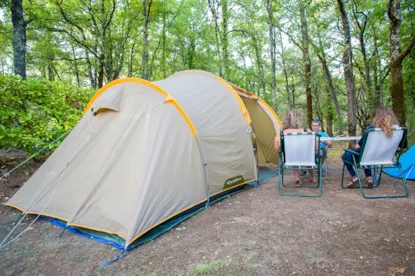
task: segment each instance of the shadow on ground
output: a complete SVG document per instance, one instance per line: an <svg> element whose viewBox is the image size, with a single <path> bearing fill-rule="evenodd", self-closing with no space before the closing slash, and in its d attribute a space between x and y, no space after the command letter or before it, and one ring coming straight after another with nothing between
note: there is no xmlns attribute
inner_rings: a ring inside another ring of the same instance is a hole
<svg viewBox="0 0 415 276"><path fill-rule="evenodd" d="M340 186L340 161L336 159L330 163L329 175L323 178L323 195L319 198L282 197L277 195L277 183L275 178L259 187L242 192L214 205L179 225L174 229L158 238L126 254L122 260L103 268L98 267L99 262L111 259L119 253L111 247L65 232L61 239L57 239L62 230L44 221L37 221L30 230L12 245L0 251L0 275L215 275L403 275L415 275L415 182L408 182L410 194L407 199L389 199L367 200L362 197L359 190L343 190ZM12 195L39 164L34 164L25 171L20 172L0 189L1 202ZM13 209L2 207L0 214L0 234L3 239L21 213ZM397 179L385 177L385 186L373 192L399 192ZM23 222L26 228L35 216L30 216ZM14 187L6 191L3 187Z"/></svg>

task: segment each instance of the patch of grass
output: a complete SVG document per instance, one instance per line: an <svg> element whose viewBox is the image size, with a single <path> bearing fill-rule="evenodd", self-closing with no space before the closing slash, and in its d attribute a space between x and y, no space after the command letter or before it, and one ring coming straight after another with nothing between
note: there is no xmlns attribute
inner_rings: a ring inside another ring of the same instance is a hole
<svg viewBox="0 0 415 276"><path fill-rule="evenodd" d="M344 152L343 148L339 149L330 149L329 152L329 159L340 158L341 158L341 157Z"/></svg>
<svg viewBox="0 0 415 276"><path fill-rule="evenodd" d="M261 253L257 252L251 252L248 256L248 262L251 263L255 264L260 263L261 263L261 259L260 259L262 255Z"/></svg>
<svg viewBox="0 0 415 276"><path fill-rule="evenodd" d="M217 271L218 273L222 267L226 265L226 262L222 260L214 260L207 264L198 264L193 270L193 274L196 275L216 275Z"/></svg>
<svg viewBox="0 0 415 276"><path fill-rule="evenodd" d="M102 272L104 272L105 267L98 266L96 270L98 276L103 275Z"/></svg>
<svg viewBox="0 0 415 276"><path fill-rule="evenodd" d="M70 247L70 245L68 244L61 244L63 245L59 245L59 247L57 249L57 253L59 253L67 251Z"/></svg>
<svg viewBox="0 0 415 276"><path fill-rule="evenodd" d="M79 262L83 262L88 260L89 258L89 256L79 256L75 258L75 261Z"/></svg>

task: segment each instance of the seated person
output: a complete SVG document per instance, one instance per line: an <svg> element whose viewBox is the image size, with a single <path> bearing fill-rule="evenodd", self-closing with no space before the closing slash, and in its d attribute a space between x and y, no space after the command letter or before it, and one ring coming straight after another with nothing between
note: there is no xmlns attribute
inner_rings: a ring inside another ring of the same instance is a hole
<svg viewBox="0 0 415 276"><path fill-rule="evenodd" d="M324 163L327 157L327 150L332 147L332 142L330 141L320 141L320 150L319 154L321 158L321 164L325 164ZM321 123L320 120L313 120L312 123L312 128L313 132L317 132L321 137L329 137L329 135L327 133L320 131L321 127Z"/></svg>
<svg viewBox="0 0 415 276"><path fill-rule="evenodd" d="M302 128L302 114L298 111L295 109L290 109L284 116L283 120L282 121L282 129L283 133L301 132L305 132L312 131L306 128ZM274 140L274 147L277 152L279 152L281 148L280 141L280 133L278 132ZM299 177L299 170L293 170L293 172L295 179L296 186L302 186L302 184ZM310 173L312 177L312 182L317 184L317 180L314 174L314 171L311 171Z"/></svg>
<svg viewBox="0 0 415 276"><path fill-rule="evenodd" d="M393 134L393 127L400 125L394 113L390 110L384 107L380 107L375 110L373 117L372 124L365 130L372 128L382 128L384 132L387 137L391 138ZM345 165L349 173L352 178L350 182L347 184L346 188L351 188L358 182L358 178L354 169L352 165L346 163ZM373 187L373 182L372 173L371 169L365 169L366 182L365 186L369 188ZM358 159L357 155L347 152L341 158L350 162L353 162L353 156ZM360 153L362 144L367 134L366 130L362 137L359 141L356 147L355 151ZM404 152L407 147L407 140L401 141L403 146L402 151Z"/></svg>

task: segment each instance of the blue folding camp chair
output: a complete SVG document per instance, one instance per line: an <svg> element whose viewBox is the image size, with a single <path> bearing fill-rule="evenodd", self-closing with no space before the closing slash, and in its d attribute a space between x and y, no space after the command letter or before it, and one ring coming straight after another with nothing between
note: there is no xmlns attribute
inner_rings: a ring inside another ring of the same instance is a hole
<svg viewBox="0 0 415 276"><path fill-rule="evenodd" d="M352 165L358 178L359 186L362 196L367 199L382 198L399 198L408 196L408 190L406 182L402 172L402 167L399 161L401 151L397 149L402 147L403 141L406 141L407 130L403 127L395 127L393 130L393 134L391 138L387 137L382 129L378 128L373 128L367 129L363 137L362 145L360 153L346 148L343 150L352 154L353 158L352 162L344 160L343 166L341 187L345 189L344 184L344 169L346 163ZM378 175L375 175L374 179L379 183L373 187L379 187L381 179L382 169L391 167L398 168L405 192L403 195L390 195L378 196L380 195L370 196L365 194L365 186L364 188L359 174L359 170L370 169L374 169ZM393 161L394 157L396 158L396 162Z"/></svg>
<svg viewBox="0 0 415 276"><path fill-rule="evenodd" d="M402 171L405 178L405 180L415 180L415 145L412 146L412 147L403 154L401 156L399 160L399 164L400 163L402 167ZM383 172L395 178L400 178L399 170L397 168L393 167L394 168L389 168L383 169Z"/></svg>
<svg viewBox="0 0 415 276"><path fill-rule="evenodd" d="M299 132L297 133L281 133L281 150L279 154L279 166L278 189L278 193L283 196L319 197L322 195L322 186L321 179L322 175L321 166L321 160L319 154L316 155L316 138L319 146L320 136L314 132ZM318 180L316 185L303 185L299 187L297 186L284 184L284 171L301 170L318 172ZM281 186L288 188L317 188L318 190L317 194L289 193L283 193L281 190Z"/></svg>

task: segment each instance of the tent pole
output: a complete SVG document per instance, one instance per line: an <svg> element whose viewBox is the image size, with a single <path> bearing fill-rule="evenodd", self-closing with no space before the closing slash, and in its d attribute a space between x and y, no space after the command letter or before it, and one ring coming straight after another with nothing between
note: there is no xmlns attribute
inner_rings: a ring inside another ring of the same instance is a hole
<svg viewBox="0 0 415 276"><path fill-rule="evenodd" d="M201 155L204 172L205 177L206 189L207 199L205 208L207 208L210 204L210 194L209 183L208 166L205 156L202 144L198 135L197 134L196 138L199 149Z"/></svg>

